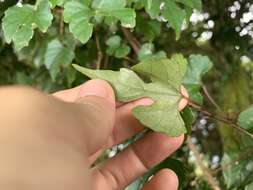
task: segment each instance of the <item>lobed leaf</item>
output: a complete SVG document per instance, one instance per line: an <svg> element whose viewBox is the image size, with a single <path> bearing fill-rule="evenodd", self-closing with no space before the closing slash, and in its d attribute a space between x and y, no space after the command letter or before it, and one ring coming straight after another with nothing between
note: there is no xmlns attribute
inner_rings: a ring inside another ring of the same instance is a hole
<svg viewBox="0 0 253 190"><path fill-rule="evenodd" d="M189 15L191 15L193 9L196 9L201 10L202 6L202 4L201 0L143 0L145 7L146 12L150 15L151 18L156 19L160 19L164 21L166 21L167 20L171 27L175 30L176 34L176 39L179 39L183 25L189 19ZM178 4L180 3L181 5Z"/></svg>
<svg viewBox="0 0 253 190"><path fill-rule="evenodd" d="M210 71L213 66L212 62L210 60L207 56L197 55L191 55L189 59L189 63L187 71L185 77L184 75L183 83L184 85L187 89L190 96L191 100L195 101L199 103L202 103L203 99L201 93L199 92L202 84L202 77L209 71Z"/></svg>
<svg viewBox="0 0 253 190"><path fill-rule="evenodd" d="M144 97L148 97L154 100L154 104L147 106L139 106L134 109L133 113L137 119L146 126L155 131L164 133L171 136L178 136L186 132L185 124L178 110L178 104L182 97L180 93L182 79L187 69L187 61L180 55L176 55L169 59L156 60L145 61L133 67L133 71L128 69L122 68L119 72L113 71L93 70L74 65L75 69L81 72L90 78L97 78L105 80L111 84L115 91L116 96L119 101L126 102L132 101ZM151 83L144 82L134 71L137 72L150 78Z"/></svg>
<svg viewBox="0 0 253 190"><path fill-rule="evenodd" d="M118 19L119 20L120 20L122 26L128 28L134 28L136 24L135 17L136 19L136 14L134 10L134 9L124 7L126 6L126 0L95 0L94 2L93 0L92 8L95 9L95 12L97 16L108 17L113 17Z"/></svg>
<svg viewBox="0 0 253 190"><path fill-rule="evenodd" d="M94 24L90 23L90 19L93 15L93 11L89 8L89 4L88 2L84 3L83 1L79 0L71 0L73 1L68 1L64 6L64 21L68 23L69 23L69 28L75 37L83 43L85 43L89 40L92 35L93 29L93 25Z"/></svg>
<svg viewBox="0 0 253 190"><path fill-rule="evenodd" d="M50 10L50 4L48 0L39 0L34 6L26 4L21 7L17 6L17 5L8 9L5 13L3 20L2 26L4 33L5 38L7 43L11 43L13 41L14 45L17 50L21 50L23 47L28 46L29 42L32 38L34 33L34 29L39 28L42 32L46 32L48 28L51 24L53 17Z"/></svg>

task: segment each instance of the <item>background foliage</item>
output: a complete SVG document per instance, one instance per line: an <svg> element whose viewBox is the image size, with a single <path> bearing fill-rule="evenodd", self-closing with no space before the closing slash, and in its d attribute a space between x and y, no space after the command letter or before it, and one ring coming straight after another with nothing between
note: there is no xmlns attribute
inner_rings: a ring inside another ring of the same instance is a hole
<svg viewBox="0 0 253 190"><path fill-rule="evenodd" d="M253 3L249 0L185 0L57 0L0 0L0 61L0 85L15 84L30 85L42 90L49 92L72 87L81 84L87 79L73 69L70 63L75 63L89 68L118 70L122 67L130 67L141 61L153 58L161 58L170 57L176 53L181 53L188 58L188 70L183 83L188 90L193 101L192 110L188 108L184 110L182 115L188 127L189 134L184 146L175 154L150 171L126 189L131 190L138 189L150 176L161 168L166 167L172 168L180 177L181 189L231 189L235 190L242 189L249 190L253 189L253 142L251 133L253 132L253 113L251 105L253 101L253 61ZM125 143L107 151L102 159L112 156L138 137L138 135ZM241 132L241 127L249 132Z"/></svg>

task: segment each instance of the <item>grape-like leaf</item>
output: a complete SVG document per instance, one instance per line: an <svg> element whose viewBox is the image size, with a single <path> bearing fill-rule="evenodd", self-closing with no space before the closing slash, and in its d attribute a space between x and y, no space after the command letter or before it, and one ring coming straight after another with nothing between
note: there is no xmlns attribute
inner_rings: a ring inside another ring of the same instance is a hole
<svg viewBox="0 0 253 190"><path fill-rule="evenodd" d="M187 72L183 80L183 83L184 85L187 89L191 99L192 100L201 104L203 100L203 98L199 91L202 84L202 77L209 71L210 71L213 66L212 62L210 60L207 56L197 55L191 55L189 59L189 62Z"/></svg>
<svg viewBox="0 0 253 190"><path fill-rule="evenodd" d="M176 33L176 37L177 39L180 37L181 29L183 25L184 19L186 18L186 14L185 10L180 7L177 3L172 0L145 0L144 2L146 11L153 19L158 17L161 16L167 20L170 23L171 27L175 29Z"/></svg>
<svg viewBox="0 0 253 190"><path fill-rule="evenodd" d="M179 39L181 31L181 30L182 29L185 19L187 24L187 19L189 19L189 13L191 13L194 8L200 10L201 10L202 6L202 4L201 0L143 0L146 12L154 19L158 18L162 18L168 21L172 28L175 30L176 34L176 39ZM180 6L183 5L185 6Z"/></svg>
<svg viewBox="0 0 253 190"><path fill-rule="evenodd" d="M136 14L134 10L134 9L124 7L126 6L126 0L94 0L92 6L93 9L95 9L95 12L97 16L112 17L116 18L116 19L120 20L122 26L127 28L131 28L135 27L136 23L135 18L136 18Z"/></svg>
<svg viewBox="0 0 253 190"><path fill-rule="evenodd" d="M32 39L34 32L34 28L39 28L42 32L46 32L48 28L51 24L53 17L50 10L50 4L48 0L39 0L34 6L26 4L21 7L17 6L17 5L8 9L5 13L3 20L2 28L3 28L5 38L7 43L11 43L12 40L16 49L19 50L26 46L28 46L29 41Z"/></svg>
<svg viewBox="0 0 253 190"><path fill-rule="evenodd" d="M83 43L85 43L89 40L92 35L93 29L93 24L89 21L93 14L92 10L89 7L89 2L86 0L72 0L67 2L64 6L64 21L68 23L69 23L69 28L75 37Z"/></svg>
<svg viewBox="0 0 253 190"><path fill-rule="evenodd" d="M115 71L93 70L74 65L75 69L76 69L92 79L97 78L105 80L109 82L115 90L116 96L119 101L126 102L132 101L144 97L148 97L154 100L154 104L147 106L139 106L134 109L133 113L137 119L146 126L155 131L164 133L170 136L178 136L186 132L185 125L178 109L178 104L182 97L180 92L182 79L185 74L187 67L187 62L182 55L176 55L169 59L163 59L159 60L157 59L145 61L133 67L133 71L128 69L122 68L119 72ZM148 83L144 82L134 71L143 75L149 78L152 82Z"/></svg>
<svg viewBox="0 0 253 190"><path fill-rule="evenodd" d="M186 17L186 13L184 9L180 8L175 2L170 0L166 0L165 2L164 8L162 12L163 17L168 20L170 24L174 29L176 33L176 39L179 39L180 37L181 30L183 25L183 23Z"/></svg>

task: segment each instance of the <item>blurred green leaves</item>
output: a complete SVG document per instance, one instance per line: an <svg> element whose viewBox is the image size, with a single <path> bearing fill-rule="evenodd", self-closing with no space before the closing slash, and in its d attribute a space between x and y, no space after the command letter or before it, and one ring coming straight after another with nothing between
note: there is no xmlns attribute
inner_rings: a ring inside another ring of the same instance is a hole
<svg viewBox="0 0 253 190"><path fill-rule="evenodd" d="M28 46L29 42L32 38L34 33L34 29L39 28L41 32L46 32L48 28L51 24L53 17L50 10L50 4L48 0L38 0L36 4L37 5L32 6L27 4L20 7L17 5L8 9L5 13L3 20L2 26L4 33L5 38L7 43L11 43L13 41L14 45L17 50L19 50L26 46Z"/></svg>
<svg viewBox="0 0 253 190"><path fill-rule="evenodd" d="M159 51L155 53L155 47L153 43L146 43L142 45L138 55L138 59L141 61L143 61L151 59L158 59L167 58L166 52L162 51Z"/></svg>
<svg viewBox="0 0 253 190"><path fill-rule="evenodd" d="M240 113L239 117L238 118L238 122L239 126L247 130L252 133L253 133L253 107L251 107L246 110Z"/></svg>
<svg viewBox="0 0 253 190"><path fill-rule="evenodd" d="M200 10L202 6L202 4L201 0L144 0L144 2L145 8L147 12L153 19L158 18L159 18L165 21L168 21L172 28L175 30L176 34L176 39L180 39L180 34L183 27L185 20L187 23L188 16L188 12L195 8ZM182 7L181 5L183 5L183 9Z"/></svg>
<svg viewBox="0 0 253 190"><path fill-rule="evenodd" d="M190 96L190 99L198 103L202 104L203 98L200 92L199 92L202 85L202 77L209 71L210 71L213 65L209 58L207 56L197 55L191 55L189 58L189 62L187 72L184 78L183 83L187 89Z"/></svg>
<svg viewBox="0 0 253 190"><path fill-rule="evenodd" d="M120 20L122 26L127 28L131 28L135 27L136 21L135 22L136 14L134 10L134 9L124 7L126 6L126 0L94 0L92 4L92 6L95 11L96 16L111 17Z"/></svg>
<svg viewBox="0 0 253 190"><path fill-rule="evenodd" d="M122 44L122 40L120 36L116 35L111 37L106 41L106 45L108 46L106 50L106 53L111 56L115 56L117 58L123 58L127 56L130 52L131 48L127 45L123 43Z"/></svg>
<svg viewBox="0 0 253 190"><path fill-rule="evenodd" d="M60 71L60 69L68 66L71 64L75 56L74 53L74 49L73 42L66 41L64 45L57 39L53 39L53 40L49 42L45 53L45 64L47 69L48 69L53 80L55 80Z"/></svg>

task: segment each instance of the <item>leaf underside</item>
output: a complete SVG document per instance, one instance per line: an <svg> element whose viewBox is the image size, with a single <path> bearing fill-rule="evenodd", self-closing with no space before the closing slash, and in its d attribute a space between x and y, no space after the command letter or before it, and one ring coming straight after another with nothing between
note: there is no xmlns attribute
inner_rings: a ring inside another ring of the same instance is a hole
<svg viewBox="0 0 253 190"><path fill-rule="evenodd" d="M187 66L187 62L182 55L176 55L169 59L153 59L142 62L139 64L134 66L131 70L123 68L119 71L101 70L93 70L81 67L77 65L73 65L75 69L92 79L102 79L108 81L114 89L116 94L117 100L123 102L128 102L136 100L140 98L148 97L155 101L151 106L139 106L132 110L134 115L142 124L154 131L164 133L170 136L179 136L184 133L186 133L185 125L178 109L179 102L182 98L180 92L182 80L186 72ZM152 81L149 83L144 82L135 72L143 75Z"/></svg>

